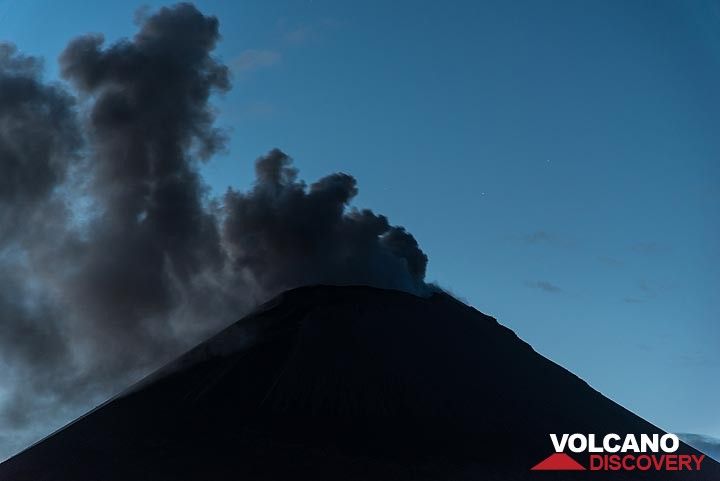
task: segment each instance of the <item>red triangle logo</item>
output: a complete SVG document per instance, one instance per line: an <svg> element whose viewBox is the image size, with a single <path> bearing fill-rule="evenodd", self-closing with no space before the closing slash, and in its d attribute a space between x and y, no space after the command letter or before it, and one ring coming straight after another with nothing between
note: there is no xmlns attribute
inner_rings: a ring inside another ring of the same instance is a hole
<svg viewBox="0 0 720 481"><path fill-rule="evenodd" d="M584 467L565 453L555 453L550 456L533 467L531 470L540 470L544 471L548 470L565 471L581 471L586 469Z"/></svg>

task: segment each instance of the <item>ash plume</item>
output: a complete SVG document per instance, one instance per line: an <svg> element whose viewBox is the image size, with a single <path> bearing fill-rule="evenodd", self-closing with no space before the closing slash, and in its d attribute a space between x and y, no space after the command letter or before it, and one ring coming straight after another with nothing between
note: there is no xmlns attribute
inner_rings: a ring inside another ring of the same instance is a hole
<svg viewBox="0 0 720 481"><path fill-rule="evenodd" d="M300 180L289 156L275 149L257 160L255 184L247 193L230 187L225 195L214 199L199 172L200 166L225 146L223 133L215 127L211 98L230 89L229 69L212 54L220 38L218 19L204 15L190 4L181 4L144 16L134 37L107 46L100 35L84 35L70 42L59 60L65 84L46 83L41 79L42 63L6 44L0 46L0 265L0 424L6 429L0 441L0 459L70 419L249 311L259 303L284 290L306 284L363 284L423 294L428 288L424 281L427 259L411 234L371 211L349 206L358 191L354 177L334 173L308 186Z"/></svg>
<svg viewBox="0 0 720 481"><path fill-rule="evenodd" d="M362 284L418 292L422 290L427 260L414 238L401 227L391 226L386 217L367 210L347 210L348 204L358 192L355 179L347 174L338 173L323 178L308 187L297 179L297 173L287 155L276 149L259 159L256 165L256 182L251 192L243 193L230 189L225 196L224 204L226 217L223 223L223 236L229 248L233 264L249 272L253 282L275 291L304 284Z"/></svg>
<svg viewBox="0 0 720 481"><path fill-rule="evenodd" d="M80 133L75 118L74 99L59 86L43 84L41 77L42 62L35 58L19 54L14 46L9 44L0 44L0 169L0 242L11 242L13 236L23 234L21 227L41 204L46 208L55 188L64 181L80 147Z"/></svg>

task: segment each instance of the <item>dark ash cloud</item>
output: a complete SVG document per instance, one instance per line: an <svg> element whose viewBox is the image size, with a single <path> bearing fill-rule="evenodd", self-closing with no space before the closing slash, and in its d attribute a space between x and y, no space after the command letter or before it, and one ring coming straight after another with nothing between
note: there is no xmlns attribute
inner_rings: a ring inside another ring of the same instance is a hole
<svg viewBox="0 0 720 481"><path fill-rule="evenodd" d="M298 177L289 157L279 150L274 150L258 160L256 167L257 180L252 190L245 194L230 189L224 198L226 219L222 230L233 257L233 263L244 267L255 283L274 291L304 284L332 283L339 284L364 284L417 292L423 290L427 257L420 249L415 239L401 227L391 226L386 217L367 210L348 210L348 205L357 193L356 181L352 176L340 173L325 177L307 187Z"/></svg>
<svg viewBox="0 0 720 481"><path fill-rule="evenodd" d="M222 135L213 125L214 116L208 102L212 93L229 89L228 69L210 56L219 38L217 19L204 16L191 5L182 4L147 17L135 37L104 48L102 36L85 36L72 41L61 56L62 73L83 95L93 100L88 106L87 131L92 150L89 185L97 216L89 223L85 238L68 245L64 257L68 265L61 278L68 300L82 310L79 317L89 324L82 329L95 330L94 338L104 338L110 346L136 346L134 359L149 359L169 348L166 333L175 330L176 308L183 302L191 303L203 286L197 284L203 276L216 276L222 269L224 257L214 216L206 207L206 189L197 171L198 163L222 148ZM97 319L104 319L99 329Z"/></svg>
<svg viewBox="0 0 720 481"><path fill-rule="evenodd" d="M0 445L0 458L77 415L282 290L305 284L366 284L424 294L429 288L424 281L427 258L412 235L380 214L349 207L358 190L353 176L335 173L306 186L286 154L276 149L257 160L255 185L247 193L231 188L220 198L212 198L198 168L224 146L224 134L215 127L211 97L230 89L229 69L212 54L219 39L219 22L186 3L141 15L139 31L134 37L106 46L101 35L85 35L70 42L61 57L61 72L71 88L43 83L39 60L20 55L11 45L0 45L0 264L0 284L0 418L8 444Z"/></svg>
<svg viewBox="0 0 720 481"><path fill-rule="evenodd" d="M526 287L540 290L549 293L559 293L563 291L561 288L547 281L543 280L539 280L537 281L527 281L524 283Z"/></svg>
<svg viewBox="0 0 720 481"><path fill-rule="evenodd" d="M73 98L59 86L43 84L41 76L42 64L38 59L19 54L14 46L9 44L0 44L0 170L0 241L7 242L12 235L19 233L20 224L24 224L34 216L41 203L45 209L55 189L64 181L77 157L77 151L81 146L80 133L75 118Z"/></svg>

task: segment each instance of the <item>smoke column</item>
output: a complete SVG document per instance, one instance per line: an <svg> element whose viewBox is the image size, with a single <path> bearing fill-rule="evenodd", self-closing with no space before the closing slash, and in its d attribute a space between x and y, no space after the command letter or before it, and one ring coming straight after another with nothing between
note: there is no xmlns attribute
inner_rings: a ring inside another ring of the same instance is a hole
<svg viewBox="0 0 720 481"><path fill-rule="evenodd" d="M255 185L246 193L230 188L222 198L211 197L198 168L223 147L224 137L215 126L210 96L230 89L229 69L212 55L219 38L217 18L205 16L190 4L180 4L144 17L134 38L106 46L101 35L83 36L71 41L60 58L64 85L43 83L39 59L20 55L12 45L0 45L0 290L0 456L0 460L128 384L281 291L304 284L364 284L422 294L429 288L424 281L427 259L410 233L389 223L384 216L348 206L358 191L354 177L335 173L306 186L286 154L276 149L257 160Z"/></svg>

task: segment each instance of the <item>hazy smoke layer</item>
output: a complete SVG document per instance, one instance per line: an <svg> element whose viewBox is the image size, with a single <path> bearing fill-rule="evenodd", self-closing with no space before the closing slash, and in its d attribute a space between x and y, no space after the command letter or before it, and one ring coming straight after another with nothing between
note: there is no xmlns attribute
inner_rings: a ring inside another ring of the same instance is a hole
<svg viewBox="0 0 720 481"><path fill-rule="evenodd" d="M257 161L255 185L248 193L230 189L222 199L212 199L198 173L199 165L224 145L208 102L211 94L229 89L229 70L212 55L218 36L218 22L185 3L145 17L135 38L106 46L101 36L84 36L71 41L61 57L61 71L73 90L41 82L38 60L19 55L11 45L0 46L0 292L0 459L75 414L249 310L259 302L287 288L310 283L366 284L421 293L427 289L424 278L427 260L412 235L370 211L349 209L348 204L358 192L354 178L345 174L329 175L308 187L299 180L288 156L276 149Z"/></svg>

